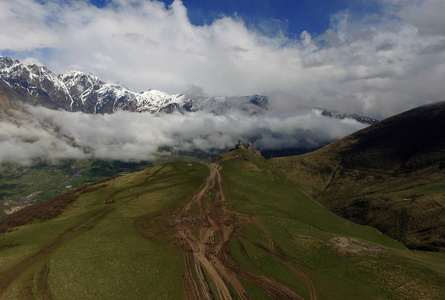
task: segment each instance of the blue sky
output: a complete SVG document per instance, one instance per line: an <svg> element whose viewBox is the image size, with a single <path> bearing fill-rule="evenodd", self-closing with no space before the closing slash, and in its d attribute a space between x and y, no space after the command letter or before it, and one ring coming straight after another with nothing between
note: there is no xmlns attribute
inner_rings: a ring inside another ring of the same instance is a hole
<svg viewBox="0 0 445 300"><path fill-rule="evenodd" d="M184 4L187 8L189 17L191 22L197 25L210 24L222 14L229 15L237 14L250 26L256 26L262 23L273 23L273 21L283 29L289 36L298 36L301 32L305 30L315 35L320 34L327 30L330 24L330 16L339 12L347 10L356 16L377 12L380 6L377 1L369 0L365 1L349 0L339 0L335 1L317 0L234 0L218 1L212 0L208 1L204 0L184 0ZM172 1L162 1L168 6Z"/></svg>
<svg viewBox="0 0 445 300"><path fill-rule="evenodd" d="M338 1L304 0L227 0L223 1L187 0L164 1L134 0L0 0L0 54L29 63L42 64L58 74L74 69L94 74L106 81L119 81L137 92L153 88L172 94L198 92L208 95L233 95L266 94L277 111L288 112L303 106L319 106L346 112L362 113L377 117L385 117L422 104L444 100L445 52L445 0L342 0Z"/></svg>
<svg viewBox="0 0 445 300"><path fill-rule="evenodd" d="M379 1L373 0L338 0L334 1L320 0L226 0L222 1L218 0L182 0L187 10L188 16L192 24L197 25L211 24L214 20L219 18L223 15L231 16L236 15L240 17L250 26L258 27L261 24L270 24L274 23L288 35L293 36L298 36L301 32L305 30L316 35L322 33L328 29L330 24L330 16L341 11L348 11L356 17L367 14L374 13L378 13L381 8ZM89 2L100 8L106 7L110 0L92 0ZM170 0L161 0L167 7L173 2Z"/></svg>

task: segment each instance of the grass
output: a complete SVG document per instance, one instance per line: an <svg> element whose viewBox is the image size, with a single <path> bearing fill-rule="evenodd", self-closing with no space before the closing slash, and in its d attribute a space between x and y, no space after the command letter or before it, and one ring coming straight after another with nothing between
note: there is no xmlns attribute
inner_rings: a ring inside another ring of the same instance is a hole
<svg viewBox="0 0 445 300"><path fill-rule="evenodd" d="M134 229L134 221L125 217L122 211L116 211L98 225L95 229L64 245L52 258L52 265L49 283L56 298L65 299L123 299L130 295L134 298L143 298L148 297L153 299L163 297L178 298L182 297L181 275L183 271L182 256L179 252L146 239Z"/></svg>
<svg viewBox="0 0 445 300"><path fill-rule="evenodd" d="M445 251L445 216L442 212L445 206L445 189L444 185L445 173L437 164L410 171L381 170L342 165L341 158L336 149L344 147L341 143L348 143L345 139L323 149L302 156L274 159L270 161L273 166L281 170L294 185L342 217L346 218L361 224L367 224L380 230L387 235L402 242L411 249L438 251ZM321 171L330 169L330 174L326 175Z"/></svg>
<svg viewBox="0 0 445 300"><path fill-rule="evenodd" d="M288 287L297 292L301 296L305 298L309 297L305 283L302 279L279 261L257 246L249 241L240 239L242 240L233 241L231 247L231 252L238 263L246 269L259 274L263 274ZM236 247L244 250L240 253ZM246 236L251 237L247 233Z"/></svg>
<svg viewBox="0 0 445 300"><path fill-rule="evenodd" d="M242 279L240 279L240 281L245 289L246 291L252 299L261 300L268 300L272 299L270 296L265 293L260 289L254 285Z"/></svg>
<svg viewBox="0 0 445 300"><path fill-rule="evenodd" d="M255 217L255 221L267 230L273 240L283 252L287 260L310 276L314 283L319 299L439 299L445 291L444 285L445 281L444 272L445 256L441 254L407 250L402 244L385 236L373 228L355 224L337 216L313 200L265 161L258 157L232 159L225 162L222 173L228 198L231 206L237 211ZM266 235L263 230L251 222L239 230L238 238L249 255L249 261L240 251L237 242L231 242L231 254L247 269L257 272L266 272L278 281L282 282L291 276L280 270L279 264L257 246L268 247L269 243ZM329 244L329 240L337 236L351 237L382 247L383 252L351 254L340 252ZM294 285L293 290L300 291L302 285Z"/></svg>
<svg viewBox="0 0 445 300"><path fill-rule="evenodd" d="M153 214L162 210L168 210L180 204L184 198L192 195L208 172L207 167L197 164L188 167L185 163L172 163L114 179L107 187L90 193L84 194L61 215L53 220L23 226L9 233L3 234L0 240L0 244L7 244L12 241L16 242L17 246L6 248L0 252L1 269L0 276L8 276L4 272L19 265L26 256L30 257L34 253L46 253L37 256L32 263L23 264L24 271L19 273L2 296L21 299L23 291L36 291L37 282L36 277L45 265L49 266L47 277L48 288L55 299L85 299L164 298L179 299L183 297L181 277L183 270L182 253L174 248L171 243L163 243L161 239L151 238L150 232L163 230L163 223L151 222ZM165 240L173 240L165 231ZM111 198L115 201L109 204L103 202ZM43 249L52 249L48 253Z"/></svg>
<svg viewBox="0 0 445 300"><path fill-rule="evenodd" d="M365 236L367 240L386 244L394 247L403 248L401 244L384 236L379 232L371 227L359 226L344 219L337 216L314 201L297 189L293 188L289 181L283 176L268 166L266 162L256 161L260 166L262 171L253 172L245 171L250 168L244 168L238 169L237 162L227 162L223 171L227 185L231 188L227 190L230 197L231 203L237 211L250 215L263 216L261 215L278 217L283 219L295 220L311 226L316 230L351 236L361 237ZM243 164L254 164L254 162L243 162ZM280 223L285 224L285 220Z"/></svg>
<svg viewBox="0 0 445 300"><path fill-rule="evenodd" d="M195 203L191 206L190 211L190 212L195 214L198 215L201 213L200 209L197 203Z"/></svg>
<svg viewBox="0 0 445 300"><path fill-rule="evenodd" d="M58 163L41 163L31 167L20 167L12 164L6 165L2 165L0 169L0 217L4 214L4 210L9 210L17 206L33 203L56 196L72 188L77 188L87 183L94 182L109 177L114 176L121 172L132 172L148 166L148 163L126 163L115 161L83 160L63 160Z"/></svg>
<svg viewBox="0 0 445 300"><path fill-rule="evenodd" d="M176 232L167 224L186 198L192 197L210 171L206 166L194 163L173 162L115 178L99 189L82 194L57 217L47 221L37 221L0 235L0 298L13 299L45 298L48 294L53 299L181 299L185 297L182 275L185 269L182 252L175 237ZM224 161L221 173L228 207L248 216L235 232L230 244L230 254L241 267L255 274L264 275L286 286L307 299L310 295L304 278L287 265L289 264L305 273L314 284L318 299L438 299L445 294L445 258L444 254L407 250L402 244L383 235L373 228L352 223L337 216L312 199L261 157L234 156L232 160ZM381 248L379 252L342 252L330 244L331 238L350 237ZM271 299L266 293L251 283L239 279L252 299ZM221 239L221 233L217 231L213 234L217 242ZM197 214L202 213L197 206L191 209ZM191 274L196 277L194 267Z"/></svg>
<svg viewBox="0 0 445 300"><path fill-rule="evenodd" d="M445 205L445 188L443 184L445 177L444 126L445 106L443 102L433 105L420 107L392 117L368 127L314 152L299 156L274 159L270 162L284 172L288 178L318 201L341 216L362 224L372 225L388 235L401 241L411 249L438 251L445 252L445 216L443 212ZM411 199L415 204L411 205L402 199Z"/></svg>

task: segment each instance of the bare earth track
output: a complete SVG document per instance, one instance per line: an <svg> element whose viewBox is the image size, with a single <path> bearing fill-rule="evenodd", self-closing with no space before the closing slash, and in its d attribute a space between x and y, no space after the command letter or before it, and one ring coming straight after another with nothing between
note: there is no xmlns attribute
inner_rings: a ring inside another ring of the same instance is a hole
<svg viewBox="0 0 445 300"><path fill-rule="evenodd" d="M222 179L220 173L221 166L216 163L208 164L210 174L190 201L186 202L180 214L173 223L176 229L178 238L181 242L186 270L184 281L187 299L231 299L236 297L242 299L251 299L241 283L240 278L256 286L275 299L303 299L300 295L284 285L264 275L260 275L247 270L238 265L231 255L229 246L236 229L243 224L253 221L251 217L227 209L222 184ZM282 252L272 239L266 228L257 223L269 239L269 249L259 248L268 253L303 279L306 284L311 299L317 299L314 286L310 278L298 268L286 261ZM190 211L196 203L201 213L197 215Z"/></svg>
<svg viewBox="0 0 445 300"><path fill-rule="evenodd" d="M228 210L222 184L222 179L220 174L221 166L215 163L206 164L211 172L191 199L184 203L180 210L180 214L173 217L167 226L176 230L176 236L182 249L185 268L183 279L186 299L252 299L241 282L247 282L255 286L274 299L304 299L300 295L285 285L269 277L258 269L254 272L245 269L239 265L230 253L230 244L236 234L236 230L245 224L254 223L267 235L269 247L250 243L269 255L285 266L305 282L310 299L317 300L314 286L310 278L302 271L287 261L283 252L273 240L266 228L254 218L234 211ZM115 209L112 205L104 205L87 213L58 234L38 251L0 272L0 300L15 281L19 279L23 282L17 295L18 299L28 299L32 298L47 299L53 299L47 279L50 271L50 258L55 251L67 242L93 229ZM125 189L115 191L110 197L120 199L123 204L138 198L139 194L122 197L117 197ZM143 191L142 195L160 187L151 188ZM148 185L147 179L144 183L137 185ZM180 183L170 183L170 187ZM245 257L249 260L248 254L244 252ZM246 237L240 237L249 242Z"/></svg>

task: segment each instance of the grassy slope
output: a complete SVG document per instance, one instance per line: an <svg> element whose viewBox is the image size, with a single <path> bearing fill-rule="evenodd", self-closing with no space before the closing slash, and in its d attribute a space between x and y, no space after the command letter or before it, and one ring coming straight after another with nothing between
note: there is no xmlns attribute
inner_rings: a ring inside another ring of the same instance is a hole
<svg viewBox="0 0 445 300"><path fill-rule="evenodd" d="M127 163L107 161L91 160L63 160L56 164L42 163L29 168L19 167L12 165L2 165L0 169L0 203L9 202L9 207L19 202L28 203L32 203L40 200L47 199L60 194L67 190L66 185L70 188L75 188L84 185L85 183L92 182L105 178L113 176L120 172L132 172L140 170L148 164Z"/></svg>
<svg viewBox="0 0 445 300"><path fill-rule="evenodd" d="M0 245L4 245L0 252L0 288L12 275L16 275L3 297L26 299L32 293L44 294L44 289L37 284L45 267L50 270L43 282L47 282L47 288L55 299L106 299L145 298L158 299L163 297L172 299L181 298L183 294L181 279L182 269L182 255L172 244L173 238L167 231L160 234L149 234L157 228L163 228L162 220L153 216L157 211L168 210L179 205L184 198L192 195L208 172L207 168L201 165L188 166L184 163L172 163L118 178L110 182L108 187L82 196L59 217L50 221L28 225L1 236ZM20 274L14 271L24 269ZM31 260L22 260L28 256Z"/></svg>
<svg viewBox="0 0 445 300"><path fill-rule="evenodd" d="M84 194L61 215L54 220L23 226L0 237L0 291L10 277L12 281L2 297L27 299L36 294L43 298L49 292L54 299L175 299L184 298L181 279L184 267L181 253L175 243L174 232L162 222L174 213L185 198L194 194L209 171L204 165L177 162L155 167L109 181L106 188ZM373 228L354 224L337 216L313 201L259 156L234 159L223 163L222 175L227 199L232 208L251 217L236 232L230 246L232 256L242 267L259 274L266 274L308 299L308 292L304 281L285 264L279 261L280 257L302 270L313 280L319 299L439 299L445 292L445 260L443 254L408 251L399 243L384 236ZM385 251L365 254L343 254L327 244L330 239L337 236L350 236L380 245ZM246 282L241 281L253 299L270 299L260 289ZM275 243L272 247L266 232Z"/></svg>
<svg viewBox="0 0 445 300"><path fill-rule="evenodd" d="M127 162L95 160L79 160L67 159L52 163L47 163L43 162L31 167L21 167L16 165L6 164L0 165L0 217L5 214L4 211L8 211L16 207L33 203L53 197L62 193L72 188L76 188L88 183L93 182L119 174L124 174L138 171L153 165L175 161L192 161L197 162L202 160L198 158L189 156L173 155L159 157L159 159L152 162Z"/></svg>
<svg viewBox="0 0 445 300"><path fill-rule="evenodd" d="M433 105L417 108L380 122L316 151L301 156L276 158L269 161L279 169L295 184L334 212L357 223L371 225L388 235L402 242L409 248L445 252L445 150L445 102Z"/></svg>
<svg viewBox="0 0 445 300"><path fill-rule="evenodd" d="M352 223L341 218L322 207L303 193L266 162L258 157L252 157L246 160L232 160L224 163L223 174L228 195L233 208L240 212L256 217L260 225L249 224L240 229L236 238L239 242L232 241L233 253L241 264L252 269L272 274L278 279L284 271L272 257L252 246L256 243L267 247L267 239L260 227L266 227L272 238L284 253L287 259L311 277L320 299L438 299L444 294L445 272L445 256L441 254L408 251L399 243L386 237L373 228ZM349 236L380 245L385 252L362 254L343 254L326 244L330 239L337 236ZM251 258L247 263L241 247L237 243L241 243ZM294 283L294 287L297 291L304 288L291 278ZM281 280L292 277L285 275Z"/></svg>
<svg viewBox="0 0 445 300"><path fill-rule="evenodd" d="M436 250L445 251L445 193L445 170L440 170L436 164L417 171L396 174L392 172L380 170L346 167L341 165L341 157L329 148L324 148L309 154L293 157L271 159L270 163L279 169L296 185L328 208L340 215L358 223L373 226L391 237L401 241L409 247L416 249Z"/></svg>
<svg viewBox="0 0 445 300"><path fill-rule="evenodd" d="M3 210L8 210L16 206L31 203L50 198L56 195L60 194L69 189L78 187L90 182L94 182L101 179L113 176L120 172L133 172L148 164L127 163L107 161L89 160L63 160L56 164L52 164L42 163L29 168L20 168L16 166L9 165L3 165L0 169L0 217L3 213Z"/></svg>

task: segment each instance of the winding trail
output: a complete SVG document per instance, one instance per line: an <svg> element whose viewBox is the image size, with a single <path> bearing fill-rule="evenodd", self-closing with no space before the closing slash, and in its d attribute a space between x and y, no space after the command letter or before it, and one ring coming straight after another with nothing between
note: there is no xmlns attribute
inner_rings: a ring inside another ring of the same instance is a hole
<svg viewBox="0 0 445 300"><path fill-rule="evenodd" d="M242 279L256 286L275 299L303 299L300 295L284 285L264 275L260 275L247 270L238 265L230 253L230 242L237 228L244 224L253 221L250 217L227 209L222 184L222 179L220 174L221 166L215 163L207 164L210 173L194 196L181 208L181 213L174 222L177 232L177 236L181 243L186 270L184 278L187 299L232 299L236 297L242 299L251 299L240 281ZM303 272L285 260L284 255L281 250L273 241L268 231L260 223L255 222L265 232L270 244L270 249L263 249L298 275L305 281L309 291L310 299L317 300L314 286L310 278ZM192 212L195 203L199 208L200 213Z"/></svg>
<svg viewBox="0 0 445 300"><path fill-rule="evenodd" d="M248 223L255 223L266 235L269 243L268 247L252 244L267 253L292 271L306 283L310 300L317 300L315 289L311 279L302 271L287 261L283 252L273 240L266 228L255 218L227 209L227 205L222 184L221 166L215 163L207 164L210 173L191 199L182 205L179 215L175 215L171 226L175 228L182 249L185 268L183 280L187 299L251 299L241 281L246 281L260 289L274 299L303 299L300 295L285 285L269 277L258 269L255 273L240 266L231 255L230 244L234 237L239 238L235 233L237 229ZM113 206L104 205L87 213L60 232L44 245L35 253L14 264L0 273L0 298L2 298L17 278L23 278L23 284L18 292L19 297L25 299L35 298L44 299L53 299L47 280L50 269L51 255L66 243L94 228L111 213L117 208ZM126 203L135 199L135 195L120 196L128 188L117 190L106 197L119 198L122 203ZM165 185L144 190L141 194L149 193L155 190L180 185L165 178ZM153 175L159 172L162 168L155 172L142 183L133 187L146 186Z"/></svg>

